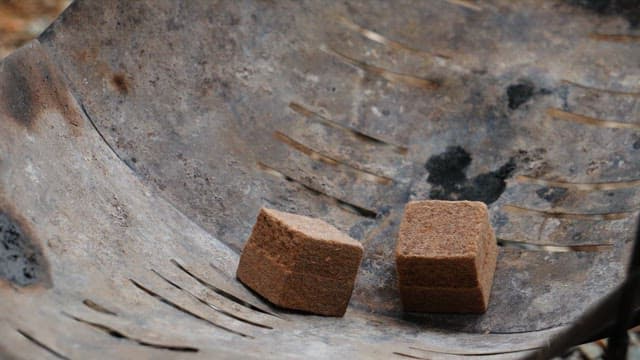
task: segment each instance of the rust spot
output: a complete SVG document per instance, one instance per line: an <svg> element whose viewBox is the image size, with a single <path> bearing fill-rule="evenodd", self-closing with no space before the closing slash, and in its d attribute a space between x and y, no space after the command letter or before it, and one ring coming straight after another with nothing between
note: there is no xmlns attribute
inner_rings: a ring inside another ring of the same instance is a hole
<svg viewBox="0 0 640 360"><path fill-rule="evenodd" d="M30 130L35 130L38 118L47 113L59 113L70 126L71 133L75 136L80 135L83 119L73 98L68 91L62 76L49 60L45 51L36 43L32 43L4 59L0 66L0 111L20 125Z"/></svg>
<svg viewBox="0 0 640 360"><path fill-rule="evenodd" d="M72 56L76 61L84 63L89 63L93 64L97 60L98 54L98 49L94 47L88 47L90 48L85 48L81 50L73 52Z"/></svg>
<svg viewBox="0 0 640 360"><path fill-rule="evenodd" d="M129 83L125 75L121 73L117 73L113 75L112 79L112 83L116 90L122 94L125 95L129 93Z"/></svg>

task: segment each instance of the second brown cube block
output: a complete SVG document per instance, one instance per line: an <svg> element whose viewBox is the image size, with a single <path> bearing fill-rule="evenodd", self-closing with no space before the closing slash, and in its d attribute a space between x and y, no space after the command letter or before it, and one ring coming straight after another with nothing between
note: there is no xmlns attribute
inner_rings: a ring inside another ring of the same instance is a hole
<svg viewBox="0 0 640 360"><path fill-rule="evenodd" d="M330 316L341 316L345 313L352 291L363 253L363 248L361 244L324 221L303 216L262 208L251 235L244 248L237 271L238 279L271 302L281 307Z"/></svg>
<svg viewBox="0 0 640 360"><path fill-rule="evenodd" d="M487 207L482 202L428 200L424 201L411 202L406 206L396 249L396 265L402 302L405 311L418 312L441 312L482 313L487 309L497 258L497 246L494 233L489 223Z"/></svg>

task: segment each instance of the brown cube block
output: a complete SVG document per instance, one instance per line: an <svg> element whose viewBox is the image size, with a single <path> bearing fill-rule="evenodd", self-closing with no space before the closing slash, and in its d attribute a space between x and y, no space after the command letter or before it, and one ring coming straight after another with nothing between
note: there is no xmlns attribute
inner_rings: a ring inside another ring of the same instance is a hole
<svg viewBox="0 0 640 360"><path fill-rule="evenodd" d="M494 233L489 222L487 206L482 202L429 200L409 203L405 208L404 218L400 226L398 242L396 249L396 264L403 306L406 311L425 312L465 312L480 313L486 311L488 304L497 258L497 246Z"/></svg>
<svg viewBox="0 0 640 360"><path fill-rule="evenodd" d="M324 221L303 216L262 208L259 214L251 235L244 248L236 274L240 281L273 303L281 307L330 316L341 316L345 313L353 288L363 252L361 244Z"/></svg>

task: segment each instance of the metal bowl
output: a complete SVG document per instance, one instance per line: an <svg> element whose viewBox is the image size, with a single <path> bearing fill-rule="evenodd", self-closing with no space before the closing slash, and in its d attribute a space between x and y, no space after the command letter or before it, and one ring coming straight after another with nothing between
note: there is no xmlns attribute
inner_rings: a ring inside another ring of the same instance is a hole
<svg viewBox="0 0 640 360"><path fill-rule="evenodd" d="M633 9L597 7L586 1L431 0L427 1L112 1L80 0L71 5L43 35L0 62L0 244L0 353L16 358L287 358L403 358L433 358L475 354L514 358L546 343L622 282L640 196L640 124L638 120L640 38ZM399 304L393 254L397 229L406 201L427 198L480 200L487 202L501 247L489 311L485 315L404 314ZM346 317L325 318L275 309L237 282L233 276L239 255L261 205L322 218L364 243L365 256Z"/></svg>

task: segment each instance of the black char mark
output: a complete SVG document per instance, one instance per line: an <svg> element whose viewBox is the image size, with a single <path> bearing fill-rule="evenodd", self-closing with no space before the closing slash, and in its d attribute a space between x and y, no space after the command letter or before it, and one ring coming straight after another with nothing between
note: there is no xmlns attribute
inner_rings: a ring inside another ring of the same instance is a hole
<svg viewBox="0 0 640 360"><path fill-rule="evenodd" d="M534 86L529 82L524 81L519 83L508 86L506 90L507 95L508 99L508 106L511 110L515 110L523 104L527 102L534 94Z"/></svg>
<svg viewBox="0 0 640 360"><path fill-rule="evenodd" d="M474 178L468 179L466 173L467 168L471 163L472 157L466 150L459 146L450 146L443 153L432 156L426 163L426 169L430 172L427 180L432 186L429 196L431 199L448 200L460 200L481 201L487 204L495 202L505 190L506 186L505 180L510 177L516 168L515 159L511 159L495 171L480 174Z"/></svg>
<svg viewBox="0 0 640 360"><path fill-rule="evenodd" d="M28 286L43 281L48 282L48 277L47 268L41 250L36 246L31 238L18 222L7 213L0 209L0 279L5 279L18 286Z"/></svg>
<svg viewBox="0 0 640 360"><path fill-rule="evenodd" d="M616 15L621 16L627 19L632 27L637 28L640 24L640 0L568 0L571 4L583 7L603 15Z"/></svg>

